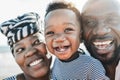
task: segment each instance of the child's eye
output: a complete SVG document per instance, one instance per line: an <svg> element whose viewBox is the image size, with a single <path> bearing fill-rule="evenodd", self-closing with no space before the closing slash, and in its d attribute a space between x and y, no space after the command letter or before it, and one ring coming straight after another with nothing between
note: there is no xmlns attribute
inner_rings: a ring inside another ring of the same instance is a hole
<svg viewBox="0 0 120 80"><path fill-rule="evenodd" d="M50 31L48 32L44 35L50 36L54 34L54 32Z"/></svg>
<svg viewBox="0 0 120 80"><path fill-rule="evenodd" d="M74 30L72 28L68 28L64 30L66 31L64 32L70 32Z"/></svg>

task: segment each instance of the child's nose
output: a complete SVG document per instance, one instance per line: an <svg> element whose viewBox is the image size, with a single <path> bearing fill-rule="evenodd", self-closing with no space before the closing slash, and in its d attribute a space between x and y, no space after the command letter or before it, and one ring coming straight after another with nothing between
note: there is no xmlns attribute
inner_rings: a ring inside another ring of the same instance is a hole
<svg viewBox="0 0 120 80"><path fill-rule="evenodd" d="M59 42L65 41L66 38L65 37L63 34L57 34L54 39L54 41Z"/></svg>

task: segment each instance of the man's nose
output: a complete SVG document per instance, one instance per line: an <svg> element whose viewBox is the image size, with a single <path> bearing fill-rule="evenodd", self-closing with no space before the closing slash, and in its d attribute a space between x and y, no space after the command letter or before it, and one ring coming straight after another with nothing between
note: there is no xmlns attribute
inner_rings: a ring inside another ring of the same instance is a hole
<svg viewBox="0 0 120 80"><path fill-rule="evenodd" d="M93 34L96 35L100 35L101 36L106 34L110 32L111 32L111 28L107 25L103 24L99 24L101 25L96 26L93 31Z"/></svg>

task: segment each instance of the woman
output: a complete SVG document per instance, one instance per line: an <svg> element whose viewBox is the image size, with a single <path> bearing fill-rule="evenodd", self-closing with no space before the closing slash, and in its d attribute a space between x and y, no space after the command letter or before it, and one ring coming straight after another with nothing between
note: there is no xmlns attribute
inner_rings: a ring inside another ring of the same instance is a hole
<svg viewBox="0 0 120 80"><path fill-rule="evenodd" d="M15 19L10 20L5 22L1 24L0 28L2 33L7 37L10 48L15 59L17 63L23 71L23 73L13 76L3 79L4 80L50 80L50 69L51 57L47 52L46 47L44 42L44 38L42 32L40 32L38 20L39 20L39 18L38 14L31 12L18 17Z"/></svg>

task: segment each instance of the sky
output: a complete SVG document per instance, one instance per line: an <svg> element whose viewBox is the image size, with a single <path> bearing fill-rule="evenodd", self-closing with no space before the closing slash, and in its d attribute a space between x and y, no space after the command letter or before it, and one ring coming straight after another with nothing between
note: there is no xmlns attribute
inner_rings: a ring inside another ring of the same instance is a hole
<svg viewBox="0 0 120 80"><path fill-rule="evenodd" d="M56 0L0 0L0 24L5 21L16 18L18 15L21 15L28 12L35 12L39 14L42 19L44 18L44 16L45 10L48 4L53 1L58 1ZM79 10L81 10L83 5L87 0L67 0L65 1L73 2L74 6L75 4L76 6ZM2 46L7 45L7 41L6 37L2 34L0 32L0 46L2 45L4 45Z"/></svg>
<svg viewBox="0 0 120 80"><path fill-rule="evenodd" d="M47 6L47 4L52 0L0 0L0 24L5 21L8 20L15 18L19 15L21 15L28 12L36 12L40 14L40 15L44 15L45 11L45 9ZM0 46L3 45L7 45L7 40L5 36L0 33Z"/></svg>

